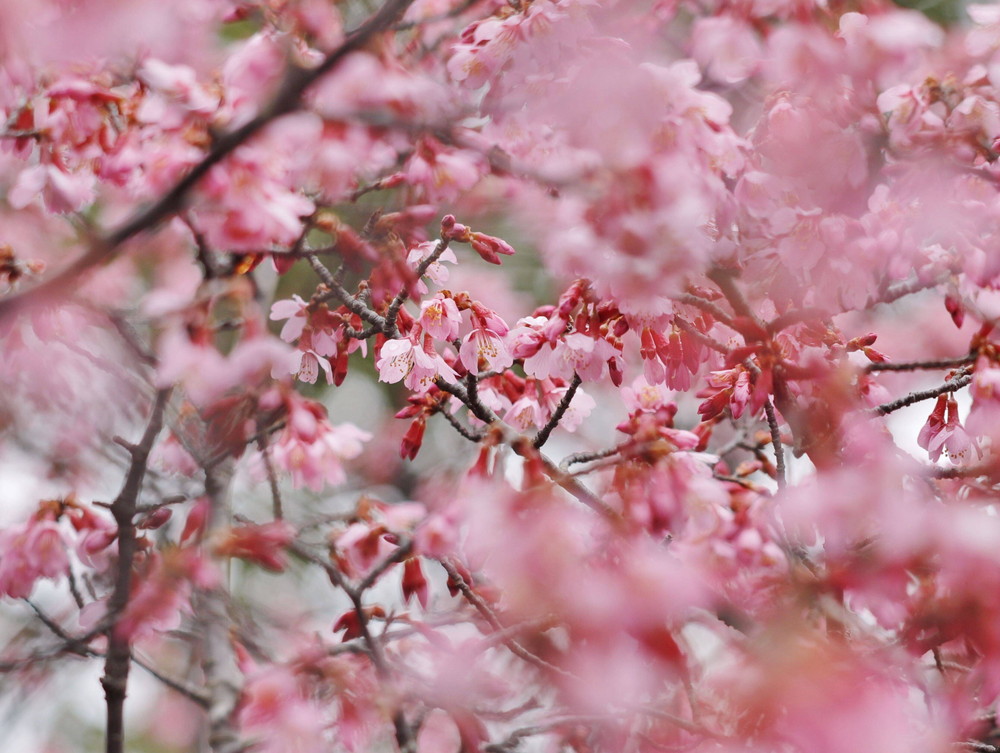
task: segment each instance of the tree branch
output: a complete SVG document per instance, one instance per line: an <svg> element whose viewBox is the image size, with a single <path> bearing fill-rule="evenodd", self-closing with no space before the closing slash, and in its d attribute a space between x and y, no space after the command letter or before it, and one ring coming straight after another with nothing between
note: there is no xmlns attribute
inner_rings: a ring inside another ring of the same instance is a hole
<svg viewBox="0 0 1000 753"><path fill-rule="evenodd" d="M151 228L183 209L189 194L214 167L276 119L300 108L304 94L317 81L332 70L349 54L363 48L378 34L389 29L414 0L388 0L381 8L345 38L342 44L328 54L318 66L309 70L290 65L275 97L253 118L241 126L219 137L208 154L159 199L149 206L137 211L121 225L104 236L92 236L87 252L63 270L35 287L0 301L0 318L29 304L51 298L70 286L79 284L80 275L92 268L113 259L127 240Z"/></svg>
<svg viewBox="0 0 1000 753"><path fill-rule="evenodd" d="M582 381L579 375L574 373L573 379L567 391L564 395L550 419L542 429L537 434L532 443L537 450L542 447L548 439L552 431L556 428L568 409Z"/></svg>
<svg viewBox="0 0 1000 753"><path fill-rule="evenodd" d="M106 753L124 753L124 707L131 654L129 637L118 632L118 620L128 603L131 589L132 569L136 551L136 531L134 518L151 448L163 426L164 415L171 391L168 387L157 393L150 420L139 444L127 447L132 457L123 487L110 507L117 526L118 556L114 588L108 603L109 622L107 628L108 645L104 674L101 683L104 688L107 708Z"/></svg>
<svg viewBox="0 0 1000 753"><path fill-rule="evenodd" d="M871 410L875 415L885 415L918 402L936 397L942 394L956 391L968 385L973 379L972 374L965 373L954 378L937 387L910 393L893 401L877 406Z"/></svg>

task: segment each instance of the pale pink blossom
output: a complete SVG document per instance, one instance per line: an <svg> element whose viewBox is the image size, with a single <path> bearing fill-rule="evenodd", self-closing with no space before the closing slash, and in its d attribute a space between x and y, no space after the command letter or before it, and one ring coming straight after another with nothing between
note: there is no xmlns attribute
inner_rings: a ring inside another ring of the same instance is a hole
<svg viewBox="0 0 1000 753"><path fill-rule="evenodd" d="M432 298L424 301L421 305L421 312L419 321L424 331L431 335L434 339L449 342L457 337L462 319L455 302L452 298L437 295Z"/></svg>
<svg viewBox="0 0 1000 753"><path fill-rule="evenodd" d="M482 371L501 371L512 365L513 358L507 349L502 337L495 332L483 326L476 326L463 340L460 350L460 358L462 363L470 373L478 373Z"/></svg>
<svg viewBox="0 0 1000 753"><path fill-rule="evenodd" d="M458 261L453 250L449 248L438 256L437 260L429 265L426 272L426 276L439 286L445 284L449 278L449 269L443 265L443 261L454 264ZM418 244L410 249L407 258L408 263L417 265L437 250L438 241L428 241ZM426 292L426 285L420 292ZM421 280L420 285L424 285Z"/></svg>
<svg viewBox="0 0 1000 753"><path fill-rule="evenodd" d="M41 578L58 579L69 571L67 544L56 522L46 515L36 515L24 524L0 530L0 594L16 598L26 598L30 595L36 581Z"/></svg>
<svg viewBox="0 0 1000 753"><path fill-rule="evenodd" d="M279 300L272 304L270 315L270 320L287 320L283 326L280 335L281 339L291 344L300 337L308 321L307 303L297 294L290 299Z"/></svg>
<svg viewBox="0 0 1000 753"><path fill-rule="evenodd" d="M254 748L262 753L284 753L291 750L297 753L321 753L329 749L330 742L325 730L330 723L326 718L321 707L307 698L300 682L290 667L275 665L254 672L248 679L236 717L236 721L244 735L254 743Z"/></svg>
<svg viewBox="0 0 1000 753"><path fill-rule="evenodd" d="M401 338L387 341L382 347L376 364L380 381L394 383L402 380L408 388L422 391L428 389L439 376L447 380L455 379L455 372L439 354L428 343L421 347L408 338Z"/></svg>

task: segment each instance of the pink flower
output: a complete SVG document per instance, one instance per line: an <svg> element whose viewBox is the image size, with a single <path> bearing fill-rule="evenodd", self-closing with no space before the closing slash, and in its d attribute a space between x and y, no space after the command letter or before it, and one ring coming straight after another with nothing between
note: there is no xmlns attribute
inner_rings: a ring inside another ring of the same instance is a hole
<svg viewBox="0 0 1000 753"><path fill-rule="evenodd" d="M422 303L419 322L424 331L437 340L450 341L458 336L459 329L462 319L455 302L452 298L439 295Z"/></svg>
<svg viewBox="0 0 1000 753"><path fill-rule="evenodd" d="M280 468L290 473L294 488L307 487L316 492L321 491L326 483L335 485L345 482L346 476L341 460L356 458L362 452L362 443L371 439L371 434L347 423L334 426L322 421L317 424L317 434L311 441L287 431L273 447L274 462Z"/></svg>
<svg viewBox="0 0 1000 753"><path fill-rule="evenodd" d="M300 337L308 321L307 303L297 294L290 299L278 300L271 306L270 319L274 321L287 319L280 333L281 339L288 343L292 343Z"/></svg>
<svg viewBox="0 0 1000 753"><path fill-rule="evenodd" d="M634 379L631 386L622 389L622 395L628 412L640 411L653 413L662 408L675 405L672 400L673 392L661 384L654 385L650 384L641 376Z"/></svg>
<svg viewBox="0 0 1000 753"><path fill-rule="evenodd" d="M334 377L329 359L319 355L315 351L307 350L302 353L300 365L296 375L302 381L311 384L315 383L321 368L326 378L327 384L334 384Z"/></svg>
<svg viewBox="0 0 1000 753"><path fill-rule="evenodd" d="M0 593L14 598L28 598L36 581L40 578L57 579L69 570L67 546L55 521L47 516L40 517L36 515L26 523L0 531Z"/></svg>
<svg viewBox="0 0 1000 753"><path fill-rule="evenodd" d="M581 388L578 388L560 422L559 427L570 432L575 432L582 424L584 419L589 416L596 406L596 400ZM569 387L557 387L547 392L545 396L550 412L554 412L556 408L563 399Z"/></svg>
<svg viewBox="0 0 1000 753"><path fill-rule="evenodd" d="M527 391L511 405L504 417L504 421L520 431L527 431L533 428L540 428L544 426L547 420L547 414L536 394Z"/></svg>
<svg viewBox="0 0 1000 753"><path fill-rule="evenodd" d="M52 164L44 165L39 164L25 169L19 174L15 184L10 190L8 197L9 204L16 209L24 208L40 196L49 211L62 214L79 211L85 206L93 202L96 196L94 175L88 171L67 172Z"/></svg>
<svg viewBox="0 0 1000 753"><path fill-rule="evenodd" d="M503 371L512 365L513 358L507 349L502 338L495 332L482 326L476 326L470 334L465 337L460 349L460 358L462 363L470 373L479 373L485 371Z"/></svg>
<svg viewBox="0 0 1000 753"><path fill-rule="evenodd" d="M276 467L291 474L292 484L295 488L307 487L317 493L327 484L340 484L347 478L341 461L354 458L361 454L364 442L371 440L371 434L349 423L331 425L327 419L327 410L320 404L306 399L294 392L280 393L274 390L261 397L261 410L278 409L282 404L287 413L286 426L270 447L271 456ZM263 478L263 467L257 454L252 469L255 477Z"/></svg>
<svg viewBox="0 0 1000 753"><path fill-rule="evenodd" d="M577 373L584 381L598 381L601 377L608 359L615 353L614 347L603 338L595 338L579 332L574 332L555 342L544 346L534 355L524 360L525 373L539 379L549 378L570 379Z"/></svg>
<svg viewBox="0 0 1000 753"><path fill-rule="evenodd" d="M438 260L428 265L425 275L438 285L444 285L449 279L449 269L443 266L442 262L457 263L457 258L453 250L449 248L438 256ZM417 265L436 251L439 241L428 241L415 245L408 253L407 260L409 264ZM421 293L426 292L426 285L423 290L417 291ZM420 285L424 286L421 280Z"/></svg>
<svg viewBox="0 0 1000 753"><path fill-rule="evenodd" d="M420 188L428 201L450 202L474 186L488 170L482 157L470 151L447 148L431 137L424 137L417 146L414 155L408 162L404 171L409 184Z"/></svg>
<svg viewBox="0 0 1000 753"><path fill-rule="evenodd" d="M287 558L284 550L295 538L295 529L285 521L276 521L259 525L244 525L228 529L215 537L214 550L217 555L242 559L252 562L274 572L282 572L287 566Z"/></svg>
<svg viewBox="0 0 1000 753"><path fill-rule="evenodd" d="M418 347L409 337L385 341L375 366L379 372L379 380L389 383L393 383L403 380L405 385L412 390L426 391L438 376L452 381L457 377L453 369L432 348L428 342L424 347Z"/></svg>
<svg viewBox="0 0 1000 753"><path fill-rule="evenodd" d="M248 679L236 719L243 734L254 742L254 749L263 753L285 753L290 750L299 753L322 753L330 748L325 731L328 723L321 707L307 699L292 669L286 666L276 665L253 673Z"/></svg>
<svg viewBox="0 0 1000 753"><path fill-rule="evenodd" d="M982 458L982 452L977 443L967 432L960 422L958 405L953 396L943 394L938 397L935 406L919 434L918 445L926 449L931 460L937 463L943 451L954 464L966 461L970 450L974 450L978 458Z"/></svg>

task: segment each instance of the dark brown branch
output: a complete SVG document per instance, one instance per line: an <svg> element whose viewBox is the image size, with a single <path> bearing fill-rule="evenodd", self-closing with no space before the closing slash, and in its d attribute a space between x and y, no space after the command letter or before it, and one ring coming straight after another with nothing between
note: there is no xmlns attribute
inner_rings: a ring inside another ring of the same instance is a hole
<svg viewBox="0 0 1000 753"><path fill-rule="evenodd" d="M307 254L305 258L327 288L329 292L321 293L313 300L324 301L336 298L351 311L370 324L377 332L385 332L386 319L373 310L357 297L353 296L344 288L340 279L341 274L333 275L314 254Z"/></svg>
<svg viewBox="0 0 1000 753"><path fill-rule="evenodd" d="M399 563L409 557L413 550L413 543L410 539L400 542L396 550L395 550L369 571L369 572L353 589L360 594L372 587L379 578L394 565Z"/></svg>
<svg viewBox="0 0 1000 753"><path fill-rule="evenodd" d="M348 55L363 48L378 34L389 29L413 0L388 0L385 4L354 31L315 68L305 69L295 66L289 67L275 97L253 118L238 128L219 137L208 154L155 203L136 212L120 226L103 237L97 236L91 239L88 251L62 271L31 289L0 301L0 318L32 301L36 302L50 297L79 282L79 275L98 265L111 260L126 241L158 224L183 209L188 195L212 169L237 149L275 120L298 109L306 92L313 84L332 70Z"/></svg>
<svg viewBox="0 0 1000 753"><path fill-rule="evenodd" d="M959 367L974 362L978 355L974 353L965 356L949 359L934 360L914 362L903 362L895 363L887 362L866 364L865 372L884 371L905 371L928 370Z"/></svg>
<svg viewBox="0 0 1000 753"><path fill-rule="evenodd" d="M716 320L728 326L732 327L733 321L733 317L712 301L690 293L685 293L673 299L677 302L696 307L710 314Z"/></svg>
<svg viewBox="0 0 1000 753"><path fill-rule="evenodd" d="M479 400L477 395L474 397L470 394L467 388L461 385L450 383L438 376L435 380L435 384L440 389L450 394L459 399L462 403L466 405L476 418L488 424L500 423L499 417Z"/></svg>
<svg viewBox="0 0 1000 753"><path fill-rule="evenodd" d="M272 498L272 510L274 518L277 520L283 519L283 512L282 501L277 479L277 475L271 458L270 447L266 433L260 433L256 442L264 464Z"/></svg>
<svg viewBox="0 0 1000 753"><path fill-rule="evenodd" d="M227 606L228 595L222 585L209 589L198 589L193 597L199 636L202 644L201 666L206 685L209 745L215 753L236 753L246 748L233 727L232 718L240 697L240 676L230 638L231 622ZM205 493L210 502L211 510L208 526L209 532L231 522L226 498L232 474L232 464L205 468Z"/></svg>
<svg viewBox="0 0 1000 753"><path fill-rule="evenodd" d="M970 374L963 374L947 381L943 384L926 390L916 391L888 403L882 404L871 410L877 415L885 415L918 402L936 397L942 394L956 391L968 385L974 377Z"/></svg>
<svg viewBox="0 0 1000 753"><path fill-rule="evenodd" d="M864 305L865 310L881 303L887 304L909 295L935 287L947 280L950 274L949 272L944 272L930 280L924 280L919 277L914 277L908 280L896 283L885 287L881 293L875 296Z"/></svg>
<svg viewBox="0 0 1000 753"><path fill-rule="evenodd" d="M442 407L435 412L443 416L449 423L461 436L470 441L477 443L483 439L485 435L484 432L471 429L465 426L451 413L446 408Z"/></svg>
<svg viewBox="0 0 1000 753"><path fill-rule="evenodd" d="M766 331L767 326L753 310L740 288L736 283L737 273L727 269L716 268L709 271L707 276L719 287L736 314L749 320L761 331ZM730 326L736 323L731 321Z"/></svg>
<svg viewBox="0 0 1000 753"><path fill-rule="evenodd" d="M474 591L454 565L444 560L438 560L448 574L451 581L463 596L476 610L495 633L503 633L506 629L494 611L486 601ZM511 636L502 642L512 653L528 663L548 672L570 678L574 676L529 651Z"/></svg>
<svg viewBox="0 0 1000 753"><path fill-rule="evenodd" d="M131 655L129 637L117 631L118 619L126 607L130 596L133 563L136 552L136 531L134 518L151 448L163 426L164 413L170 396L171 389L162 389L157 394L149 423L139 443L129 447L131 461L122 489L110 507L117 526L118 557L114 588L108 603L109 623L107 629L108 645L104 673L101 682L105 692L107 710L106 753L124 753L124 708Z"/></svg>
<svg viewBox="0 0 1000 753"><path fill-rule="evenodd" d="M573 379L567 391L564 395L550 419L546 424L538 433L532 442L533 446L537 449L541 448L562 419L569 407L582 381L578 374L574 374Z"/></svg>
<svg viewBox="0 0 1000 753"><path fill-rule="evenodd" d="M774 407L769 399L764 403L764 407L771 438L771 442L775 455L775 465L777 486L779 490L785 488L786 484L786 475L784 453L780 432Z"/></svg>
<svg viewBox="0 0 1000 753"><path fill-rule="evenodd" d="M383 332L388 339L399 337L396 325L397 316L402 305L409 297L408 287L404 285L391 302L386 312ZM450 240L442 237L438 240L435 250L426 258L421 261L415 271L415 279L419 280L427 271L431 264L435 263L449 246Z"/></svg>
<svg viewBox="0 0 1000 753"><path fill-rule="evenodd" d="M475 416L500 432L501 440L510 446L516 454L524 458L535 457L540 460L549 478L583 504L600 513L609 520L617 523L621 521L621 515L570 475L562 471L549 459L540 453L528 438L514 432L501 421L497 415L480 401L471 397L464 386L450 383L438 376L434 381L438 387L457 398L470 409Z"/></svg>
<svg viewBox="0 0 1000 753"><path fill-rule="evenodd" d="M804 308L784 313L767 324L767 329L769 333L773 334L777 333L790 326L810 320L825 320L829 318L829 314L821 309L813 308Z"/></svg>
<svg viewBox="0 0 1000 753"><path fill-rule="evenodd" d="M724 355L729 355L730 349L720 342L702 332L681 317L675 315L673 321L676 325L707 347Z"/></svg>
<svg viewBox="0 0 1000 753"><path fill-rule="evenodd" d="M568 470L570 466L577 464L588 463L608 458L620 453L623 449L622 445L599 451L585 452L575 453L568 456L559 463L559 469L564 472Z"/></svg>
<svg viewBox="0 0 1000 753"><path fill-rule="evenodd" d="M209 699L208 694L199 688L193 687L182 681L163 674L151 664L133 653L131 658L134 663L167 687L177 692L203 708L207 709L209 705Z"/></svg>

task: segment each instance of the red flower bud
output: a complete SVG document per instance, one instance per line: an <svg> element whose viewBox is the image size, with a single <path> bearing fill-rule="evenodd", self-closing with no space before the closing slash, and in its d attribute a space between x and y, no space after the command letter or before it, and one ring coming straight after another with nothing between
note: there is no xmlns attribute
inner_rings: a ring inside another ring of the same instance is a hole
<svg viewBox="0 0 1000 753"><path fill-rule="evenodd" d="M402 440L400 448L400 454L402 458L414 460L421 446L426 424L426 420L424 416L419 416L411 425Z"/></svg>

